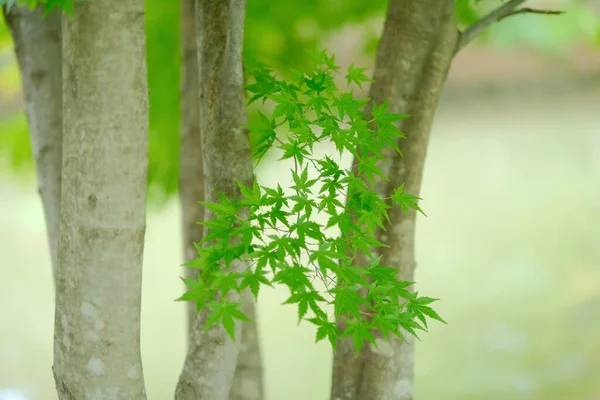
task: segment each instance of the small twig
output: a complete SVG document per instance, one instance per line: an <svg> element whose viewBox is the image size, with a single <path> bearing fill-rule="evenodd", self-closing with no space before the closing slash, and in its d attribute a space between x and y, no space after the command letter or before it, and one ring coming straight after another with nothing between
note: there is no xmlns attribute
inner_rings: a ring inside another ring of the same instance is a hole
<svg viewBox="0 0 600 400"><path fill-rule="evenodd" d="M494 10L474 24L463 31L457 45L455 52L456 53L472 41L491 25L507 17L519 14L535 14L558 15L563 14L565 11L546 10L527 8L517 8L527 0L512 0Z"/></svg>
<svg viewBox="0 0 600 400"><path fill-rule="evenodd" d="M491 25L498 21L504 17L515 11L515 9L525 2L527 0L511 0L494 10L462 32L460 39L457 46L457 51L464 47Z"/></svg>
<svg viewBox="0 0 600 400"><path fill-rule="evenodd" d="M521 8L501 17L498 21L507 17L518 14L525 13L539 14L554 15L558 15L566 13L564 11L556 10L545 10L539 9L525 8Z"/></svg>

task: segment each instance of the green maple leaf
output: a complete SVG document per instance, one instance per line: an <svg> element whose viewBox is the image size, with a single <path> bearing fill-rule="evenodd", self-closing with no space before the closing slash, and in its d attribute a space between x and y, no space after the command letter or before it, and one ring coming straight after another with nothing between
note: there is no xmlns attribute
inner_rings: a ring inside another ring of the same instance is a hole
<svg viewBox="0 0 600 400"><path fill-rule="evenodd" d="M337 340L340 333L335 322L330 322L324 317L318 318L314 318L308 319L308 321L318 326L316 337L316 343L317 343L327 337L331 344L334 351L336 350Z"/></svg>
<svg viewBox="0 0 600 400"><path fill-rule="evenodd" d="M308 94L313 91L317 93L324 91L327 88L324 84L326 80L326 75L325 71L321 71L311 74L311 78L305 78L305 83L310 90L304 93Z"/></svg>
<svg viewBox="0 0 600 400"><path fill-rule="evenodd" d="M238 278L237 274L228 273L223 271L217 271L212 274L211 281L208 289L214 290L219 289L224 297L227 295L230 290L234 290L235 292L239 292L240 290L238 282Z"/></svg>
<svg viewBox="0 0 600 400"><path fill-rule="evenodd" d="M339 70L339 67L335 65L335 55L328 56L327 51L319 48L317 48L307 53L313 62L315 66L320 66L322 65L333 71Z"/></svg>
<svg viewBox="0 0 600 400"><path fill-rule="evenodd" d="M351 242L355 250L360 250L365 253L368 257L372 258L371 247L391 247L384 243L377 240L372 237L372 235L365 234L364 232L359 232L352 238Z"/></svg>
<svg viewBox="0 0 600 400"><path fill-rule="evenodd" d="M199 311L206 303L211 297L211 293L209 289L205 285L204 281L198 280L194 280L183 278L179 278L185 283L189 290L185 292L182 296L177 299L177 301L194 301L196 304L196 309Z"/></svg>
<svg viewBox="0 0 600 400"><path fill-rule="evenodd" d="M212 271L216 269L220 269L220 265L219 263L223 256L224 252L223 246L214 246L202 247L196 244L196 248L198 252L199 257L188 262L182 265L188 267L202 270L204 272L208 271Z"/></svg>
<svg viewBox="0 0 600 400"><path fill-rule="evenodd" d="M407 307L407 311L413 314L422 322L425 327L427 327L426 317L439 321L447 325L447 323L437 312L427 305L439 300L428 297L417 297L419 293L415 293L415 298L408 303Z"/></svg>
<svg viewBox="0 0 600 400"><path fill-rule="evenodd" d="M316 240L320 242L322 240L323 236L320 225L313 221L300 220L300 222L290 225L289 233L296 232L300 241L303 245L305 242L305 237L307 236Z"/></svg>
<svg viewBox="0 0 600 400"><path fill-rule="evenodd" d="M439 299L432 298L428 297L419 297L413 302L420 305L427 305L437 301L439 301ZM416 292L415 294L417 294Z"/></svg>
<svg viewBox="0 0 600 400"><path fill-rule="evenodd" d="M270 213L271 222L273 226L276 224L276 221L279 221L289 228L289 223L287 219L289 215L288 213L281 210L282 209L278 209L274 208Z"/></svg>
<svg viewBox="0 0 600 400"><path fill-rule="evenodd" d="M346 114L353 119L358 118L364 116L362 110L367 103L368 103L369 99L354 99L352 91L347 93L343 93L331 103L336 108L337 108L340 119L343 119Z"/></svg>
<svg viewBox="0 0 600 400"><path fill-rule="evenodd" d="M385 126L396 122L402 119L408 118L410 116L403 114L391 113L387 112L388 102L388 100L377 106L374 102L371 114L373 118L377 124Z"/></svg>
<svg viewBox="0 0 600 400"><path fill-rule="evenodd" d="M231 236L234 235L234 230L231 223L230 218L221 216L217 216L215 219L197 223L209 228L208 233L204 235L203 240L199 243L202 244L207 243L215 240L222 244L227 245Z"/></svg>
<svg viewBox="0 0 600 400"><path fill-rule="evenodd" d="M321 273L324 277L328 275L327 272L328 270L332 270L336 268L340 269L339 268L338 264L331 258L327 256L327 253L318 253L317 252L316 257L319 267ZM314 252L313 255L315 254Z"/></svg>
<svg viewBox="0 0 600 400"><path fill-rule="evenodd" d="M338 277L338 284L344 281L351 285L358 284L362 286L367 286L368 284L366 280L362 277L366 272L366 270L361 268L351 266L351 260L347 260L342 267L336 264L329 267Z"/></svg>
<svg viewBox="0 0 600 400"><path fill-rule="evenodd" d="M276 138L276 133L275 129L276 125L275 119L271 120L264 115L263 113L259 112L259 117L262 125L256 126L246 127L250 133L249 136L253 157L256 158L258 163L275 142Z"/></svg>
<svg viewBox="0 0 600 400"><path fill-rule="evenodd" d="M301 114L302 110L301 106L293 91L288 88L285 88L282 86L279 94L275 94L266 96L268 98L278 104L277 105L274 110L272 116L274 118L284 116L289 119L293 119L295 114Z"/></svg>
<svg viewBox="0 0 600 400"><path fill-rule="evenodd" d="M385 339L389 340L389 333L392 333L399 337L403 339L403 335L399 329L399 324L396 318L388 314L378 313L373 319L373 325L377 327L383 335Z"/></svg>
<svg viewBox="0 0 600 400"><path fill-rule="evenodd" d="M294 82L295 82L298 87L302 88L305 84L306 75L304 72L296 70L297 69L290 68L289 73L290 71L293 81Z"/></svg>
<svg viewBox="0 0 600 400"><path fill-rule="evenodd" d="M249 287L255 299L257 299L261 283L266 285L271 286L270 280L266 278L267 272L259 268L256 268L255 271L248 269L241 274L243 278L240 284L240 289L244 289L247 287Z"/></svg>
<svg viewBox="0 0 600 400"><path fill-rule="evenodd" d="M261 201L263 205L269 206L273 205L277 208L281 208L284 205L288 206L288 203L283 190L279 183L277 189L277 190L263 186L263 190L265 191L265 195Z"/></svg>
<svg viewBox="0 0 600 400"><path fill-rule="evenodd" d="M297 191L303 191L311 194L310 188L319 180L317 179L308 180L308 169L309 168L305 167L300 175L296 174L296 172L292 170L292 178L295 184L290 187Z"/></svg>
<svg viewBox="0 0 600 400"><path fill-rule="evenodd" d="M375 157L366 157L359 159L358 170L359 174L364 174L367 179L368 179L372 185L374 181L374 175L381 177L384 181L389 181L388 177L384 175L382 171L378 168L377 163L379 160Z"/></svg>
<svg viewBox="0 0 600 400"><path fill-rule="evenodd" d="M283 262L285 258L285 253L278 251L273 251L272 242L269 246L265 246L259 245L252 256L257 259L257 268L264 268L268 263L274 273L279 264Z"/></svg>
<svg viewBox="0 0 600 400"><path fill-rule="evenodd" d="M254 237L261 238L262 230L257 226L250 224L250 222L243 220L239 221L240 225L233 230L232 234L240 240L240 247L246 251L251 251L252 245L252 241Z"/></svg>
<svg viewBox="0 0 600 400"><path fill-rule="evenodd" d="M273 281L277 282L281 282L287 285L293 292L297 292L302 290L306 287L312 287L311 283L306 274L312 272L311 270L302 266L296 263L293 267L285 266L279 266L280 270L274 277Z"/></svg>
<svg viewBox="0 0 600 400"><path fill-rule="evenodd" d="M322 64L326 65L329 70L336 71L340 69L340 67L336 65L335 64L335 55L333 54L330 56L327 55L326 51L322 52L321 60L320 60Z"/></svg>
<svg viewBox="0 0 600 400"><path fill-rule="evenodd" d="M305 146L297 140L293 139L289 139L291 140L287 143L283 143L278 147L285 152L279 160L282 160L292 158L296 158L301 165L305 157L310 155Z"/></svg>
<svg viewBox="0 0 600 400"><path fill-rule="evenodd" d="M235 180L242 194L246 199L246 201L243 201L242 204L255 206L257 207L261 205L261 196L262 198L260 187L258 184L256 177L255 176L252 189L244 185L243 183L236 179Z"/></svg>
<svg viewBox="0 0 600 400"><path fill-rule="evenodd" d="M254 83L244 85L246 90L256 94L248 100L248 105L261 98L263 98L263 103L269 95L276 93L280 91L281 84L277 79L272 76L272 71L271 71L263 65L256 63L249 71L255 79Z"/></svg>
<svg viewBox="0 0 600 400"><path fill-rule="evenodd" d="M428 317L439 321L445 324L447 324L447 323L436 311L429 307L425 306L422 306L418 305L420 306L414 306L414 309L419 311L420 313L424 314Z"/></svg>
<svg viewBox="0 0 600 400"><path fill-rule="evenodd" d="M367 341L375 345L375 339L370 331L370 327L368 323L361 319L356 319L350 321L350 322L344 331L342 336L347 336L352 335L353 340L355 348L355 357L357 357L364 344L364 341Z"/></svg>
<svg viewBox="0 0 600 400"><path fill-rule="evenodd" d="M241 307L241 303L237 302L227 302L223 303L213 302L206 305L212 310L207 319L204 329L205 331L216 324L220 321L223 325L230 338L235 342L235 324L234 320L236 319L247 322L252 322L239 308Z"/></svg>
<svg viewBox="0 0 600 400"><path fill-rule="evenodd" d="M419 197L403 192L404 184L403 184L396 189L391 197L392 201L398 204L407 215L409 213L409 209L413 209L421 213L425 216L427 216L417 203L418 200L423 200Z"/></svg>
<svg viewBox="0 0 600 400"><path fill-rule="evenodd" d="M359 319L360 314L359 305L369 306L368 302L358 293L359 288L354 286L342 286L330 290L331 293L335 295L334 305L335 313L338 316L345 314L352 315Z"/></svg>
<svg viewBox="0 0 600 400"><path fill-rule="evenodd" d="M324 111L332 112L331 111L328 102L329 101L327 97L320 95L322 94L318 94L316 95L312 95L308 101L307 104L308 106L313 107L318 116L322 115Z"/></svg>
<svg viewBox="0 0 600 400"><path fill-rule="evenodd" d="M368 68L356 68L353 63L349 66L347 75L345 76L349 86L352 82L362 89L362 82L375 82L364 73Z"/></svg>
<svg viewBox="0 0 600 400"><path fill-rule="evenodd" d="M340 154L345 150L353 150L356 146L349 132L350 131L338 130L337 129L330 132L330 138L332 142L336 145L336 148Z"/></svg>
<svg viewBox="0 0 600 400"><path fill-rule="evenodd" d="M402 138L406 138L405 136L398 128L395 124L391 124L387 126L379 126L376 133L379 139L378 143L382 148L389 147L393 148L396 152L403 156L401 151L398 145L397 139Z"/></svg>
<svg viewBox="0 0 600 400"><path fill-rule="evenodd" d="M290 212L292 213L305 212L307 219L312 213L313 209L318 208L318 207L314 199L309 198L307 194L300 195L294 195L289 197L289 199L295 201L296 203Z"/></svg>
<svg viewBox="0 0 600 400"><path fill-rule="evenodd" d="M416 338L420 340L420 339L415 330L424 330L426 329L414 320L414 315L408 312L403 312L396 315L390 316L390 318L394 318L398 322L401 327L407 331Z"/></svg>
<svg viewBox="0 0 600 400"><path fill-rule="evenodd" d="M374 282L383 282L396 281L397 273L395 269L385 266L380 265L382 255L371 260L369 268L365 269Z"/></svg>
<svg viewBox="0 0 600 400"><path fill-rule="evenodd" d="M338 190L342 190L341 185L337 182L333 182L329 186L329 180L326 180L322 187L321 191L327 191L330 193L327 195L319 195L318 197L321 201L318 206L318 210L321 211L327 207L328 214L332 216L338 216L338 208L342 210L344 206L338 198L339 194Z"/></svg>
<svg viewBox="0 0 600 400"><path fill-rule="evenodd" d="M232 204L228 204L203 202L198 202L207 208L212 211L219 216L223 216L227 217L236 215L239 209Z"/></svg>
<svg viewBox="0 0 600 400"><path fill-rule="evenodd" d="M313 290L314 291L301 292L295 293L290 296L283 304L291 304L298 303L298 311L299 315L298 324L300 323L302 319L306 314L309 308L318 316L325 316L324 312L322 311L317 302L324 302L325 300L318 292Z"/></svg>

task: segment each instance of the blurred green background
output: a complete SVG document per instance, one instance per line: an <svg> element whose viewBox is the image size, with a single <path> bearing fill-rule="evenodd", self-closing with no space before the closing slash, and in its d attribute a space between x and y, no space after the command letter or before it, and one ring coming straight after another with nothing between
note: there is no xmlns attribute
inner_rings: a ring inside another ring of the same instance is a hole
<svg viewBox="0 0 600 400"><path fill-rule="evenodd" d="M600 4L596 1L531 1L527 5L566 10L565 16L517 16L495 26L455 60L433 129L422 195L427 218L419 218L417 231L418 285L420 292L442 299L437 308L450 325L433 325L416 348L416 400L488 399L600 400L600 153ZM0 396L2 388L19 388L34 400L56 399L52 377L53 288L41 205L36 192L18 71L6 26L0 25ZM181 254L179 210L176 197L179 118L179 10L175 2L147 0L148 67L150 92L150 195L145 259L142 326L142 350L149 399L171 399L185 352L184 306L172 301L180 295ZM288 68L304 69L307 65L306 51L318 44L335 54L342 68L352 63L371 68L387 2L380 0L291 0L287 2L248 0L245 49L246 61L259 60L277 68L284 75ZM277 289L263 292L259 304L259 327L263 349L268 400L327 400L330 382L331 350L325 342L315 346L312 326L296 326L295 308L281 305L287 293ZM286 169L274 163L277 154L270 154L260 165L257 176L266 185L277 182L287 186ZM466 25L500 1L486 0L475 3L459 1L459 19Z"/></svg>

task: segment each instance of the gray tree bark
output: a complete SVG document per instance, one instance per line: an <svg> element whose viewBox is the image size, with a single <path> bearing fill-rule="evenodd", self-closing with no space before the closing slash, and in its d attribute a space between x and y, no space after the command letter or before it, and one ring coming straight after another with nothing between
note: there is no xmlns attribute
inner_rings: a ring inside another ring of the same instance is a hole
<svg viewBox="0 0 600 400"><path fill-rule="evenodd" d="M245 0L220 1L216 0L197 0L195 4L198 69L201 144L203 155L205 202L219 202L218 191L228 196L240 195L234 177L249 186L253 180L253 175L248 134L243 128L247 118L243 87L242 52L245 12ZM247 324L236 323L236 345L228 336L222 326L216 326L204 331L208 310L202 310L195 318L190 330L188 353L176 390L176 400L208 399L213 400L240 399L262 399L261 368L255 326ZM230 301L244 301L244 313L253 318L253 301L245 294L241 296L229 293ZM241 270L249 267L244 263L234 262L230 268ZM214 217L206 210L206 220ZM185 257L192 256L191 250Z"/></svg>
<svg viewBox="0 0 600 400"><path fill-rule="evenodd" d="M181 95L181 125L179 177L179 194L182 216L184 258L186 262L199 257L194 243L202 240L204 227L197 223L204 220L204 208L197 202L204 201L204 180L202 146L202 139L200 130L198 70L195 21L195 0L181 0L181 41L182 61L180 97ZM195 302L186 302L188 334L192 331L194 321L197 314ZM190 268L185 268L187 279L197 279L197 270Z"/></svg>
<svg viewBox="0 0 600 400"><path fill-rule="evenodd" d="M262 400L264 396L263 379L262 360L258 338L257 324L254 299L250 291L246 290L242 293L242 311L254 323L245 323L242 328L242 332L237 363L231 389L230 388L229 400Z"/></svg>
<svg viewBox="0 0 600 400"><path fill-rule="evenodd" d="M453 20L453 0L436 1L430 0L391 0L381 41L379 45L373 83L370 90L370 96L377 105L389 100L388 110L393 113L410 114L410 118L401 121L399 127L407 137L399 142L403 157L389 150L387 157L392 163L379 166L390 181L378 180L376 188L382 197L389 197L395 188L405 183L404 191L419 196L431 126L441 90L446 78L459 36ZM388 342L376 336L377 346L367 345L355 359L352 340L345 339L340 342L334 358L331 400L413 400L413 388L414 350L412 337L405 332L406 342L396 338ZM395 205L389 212L392 228L386 232L378 231L377 239L391 246L380 251L382 264L396 269L400 280L412 281L416 264L414 255L415 213L406 214Z"/></svg>
<svg viewBox="0 0 600 400"><path fill-rule="evenodd" d="M59 234L53 369L59 399L146 399L140 353L140 322L142 265L145 228L145 213L148 152L148 98L143 0L105 0L76 4L74 17L63 18L63 146L62 187Z"/></svg>
<svg viewBox="0 0 600 400"><path fill-rule="evenodd" d="M11 33L15 47L15 52L20 70L33 155L35 160L38 190L43 206L54 278L56 279L61 181L62 155L62 94L61 13L57 9L44 17L43 6L39 6L32 11L26 7L12 7L10 13L3 8L6 21Z"/></svg>

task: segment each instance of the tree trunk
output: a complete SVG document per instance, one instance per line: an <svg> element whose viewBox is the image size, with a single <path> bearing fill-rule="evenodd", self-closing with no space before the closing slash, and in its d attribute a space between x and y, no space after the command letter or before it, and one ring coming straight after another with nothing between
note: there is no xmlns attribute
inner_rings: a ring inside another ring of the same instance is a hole
<svg viewBox="0 0 600 400"><path fill-rule="evenodd" d="M181 49L182 53L181 88L181 115L182 119L180 149L179 193L182 216L184 258L186 262L198 258L198 253L194 244L202 240L204 227L197 223L204 220L204 207L197 202L204 201L204 180L202 148L202 139L200 130L198 68L197 55L194 0L181 0ZM195 302L185 302L188 309L187 318L188 334L190 334L197 314ZM187 279L197 279L197 270L190 268L185 268Z"/></svg>
<svg viewBox="0 0 600 400"><path fill-rule="evenodd" d="M404 191L414 195L419 195L431 126L441 90L446 78L458 39L458 31L454 25L452 0L439 1L427 0L391 0L381 41L378 50L373 84L369 95L377 105L389 100L388 110L393 113L410 114L410 118L401 121L400 128L407 137L399 143L404 156L397 155L391 149L386 156L391 163L379 166L390 179L389 183L379 179L376 187L381 196L389 198L395 188L405 183ZM413 396L413 372L414 362L412 337L405 332L407 343L395 338L389 343L379 336L376 340L379 346L366 346L358 357L354 359L354 347L351 339L342 340L334 357L333 378L331 400L411 400ZM393 228L386 232L378 231L377 239L391 246L380 251L382 264L397 269L399 279L412 282L416 264L414 256L415 212L405 214L397 205L388 212Z"/></svg>
<svg viewBox="0 0 600 400"><path fill-rule="evenodd" d="M237 364L229 396L229 400L262 400L264 395L263 387L262 364L262 359L258 339L257 324L254 299L250 291L245 290L242 295L242 305L241 310L254 323L246 323L243 325Z"/></svg>
<svg viewBox="0 0 600 400"><path fill-rule="evenodd" d="M37 174L38 191L41 197L44 213L54 278L56 278L60 201L62 157L62 106L61 13L57 10L44 17L43 6L39 6L32 11L25 7L13 7L8 14L4 8L5 18L15 45L15 51L20 69L30 135Z"/></svg>
<svg viewBox="0 0 600 400"><path fill-rule="evenodd" d="M59 399L146 399L140 353L140 324L142 265L144 242L148 144L148 98L143 1L102 0L76 4L74 17L63 18L63 152L61 201L54 344L54 373Z"/></svg>
<svg viewBox="0 0 600 400"><path fill-rule="evenodd" d="M235 178L248 185L252 185L253 175L248 134L243 128L247 119L243 86L242 51L245 11L245 0L230 0L225 2L216 0L196 0L196 23L199 69L200 127L203 151L205 202L219 202L219 192L229 196L240 195ZM260 399L262 395L262 383L260 379L260 359L257 346L256 333L252 334L254 327L248 324L243 327L246 332L242 337L242 323L236 323L236 343L243 339L251 340L247 346L240 345L242 352L237 369L239 348L228 336L223 327L219 325L203 330L209 312L205 309L198 314L191 329L189 346L183 370L178 383L175 396L177 400L226 400L230 398L247 399ZM245 302L245 313L252 318L253 302ZM233 262L231 268L241 270L249 267L242 262ZM230 301L240 300L239 294L229 293ZM213 219L213 214L207 210L204 218ZM240 299L246 301L244 294ZM254 372L249 374L248 367Z"/></svg>

